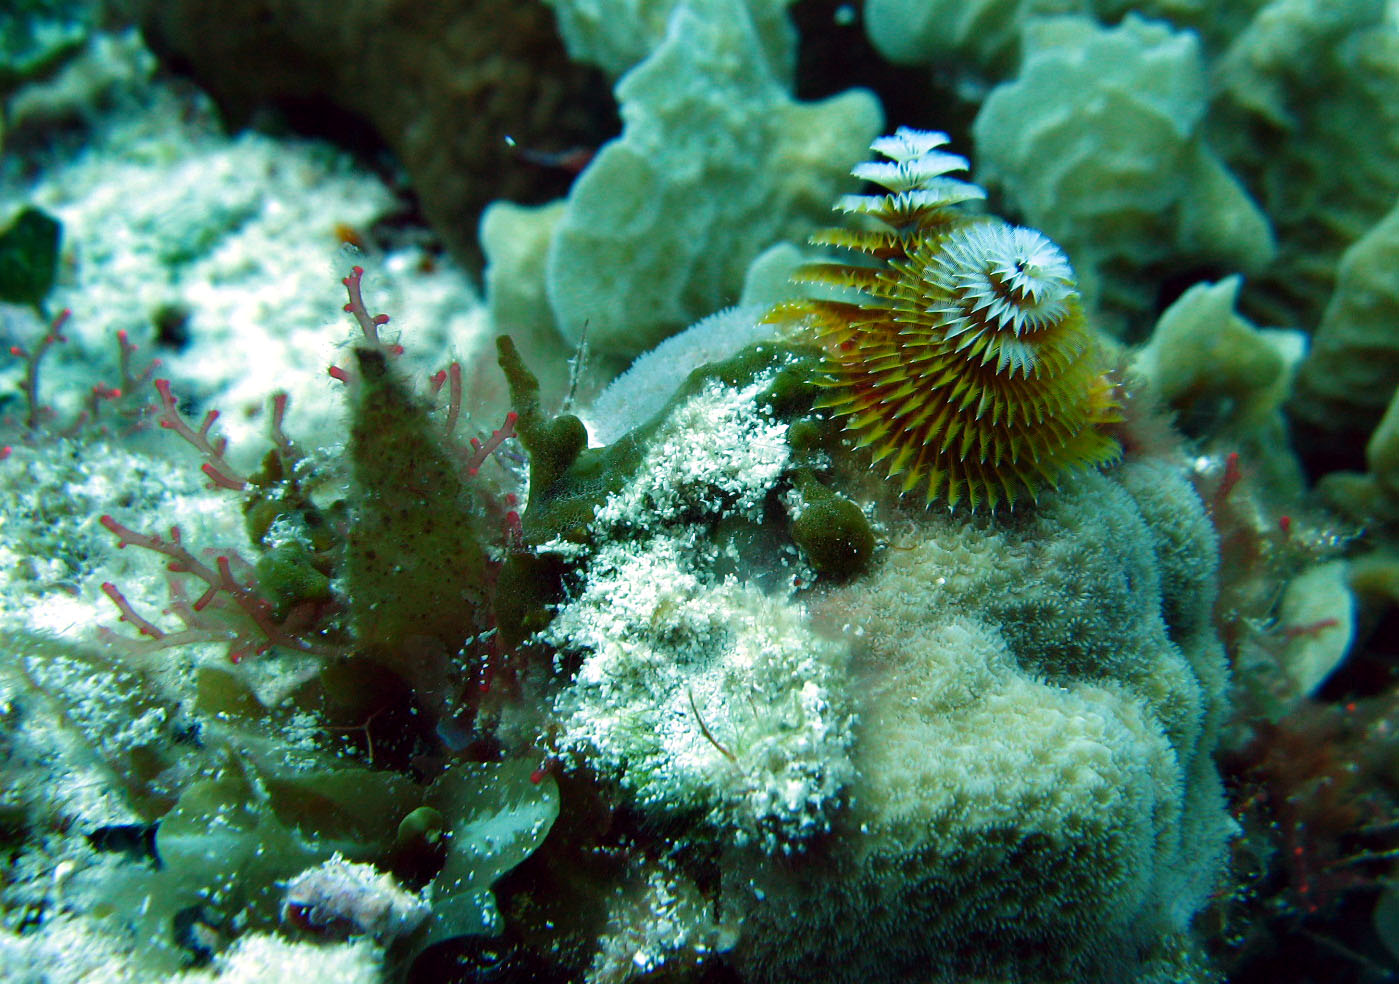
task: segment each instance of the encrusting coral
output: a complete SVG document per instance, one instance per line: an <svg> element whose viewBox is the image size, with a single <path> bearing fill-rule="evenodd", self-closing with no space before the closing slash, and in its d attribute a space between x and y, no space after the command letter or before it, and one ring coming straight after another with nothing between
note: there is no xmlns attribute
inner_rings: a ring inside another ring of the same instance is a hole
<svg viewBox="0 0 1399 984"><path fill-rule="evenodd" d="M961 210L960 205L986 197L981 187L945 175L967 167L966 159L938 150L948 139L945 134L902 128L893 136L876 139L870 148L889 160L860 164L851 173L888 189L888 194L844 196L835 207L844 213L874 217L888 230L829 229L812 237L812 243L862 253L876 264L814 263L797 271L798 282L837 287L841 299L815 299L778 305L770 319L805 321L826 344L832 375L823 405L844 416L860 447L872 446L875 464L888 460L888 477L901 479L904 494L924 485L926 503L1010 505L1076 467L1106 463L1119 455L1118 445L1097 426L1121 419L1113 381L1103 368L1094 339L1087 327L1070 265L1057 246L1037 231Z"/></svg>
<svg viewBox="0 0 1399 984"><path fill-rule="evenodd" d="M772 419L760 406L761 394L773 384L770 372L739 389L714 380L670 410L631 480L597 508L591 527L599 542L584 565L585 575L541 637L562 653L578 653L578 671L555 699L558 751L566 761L584 761L602 776L614 778L640 808L654 815L700 817L727 842L758 845L769 854L790 853L827 830L849 772L850 719L845 691L845 647L812 633L801 605L758 589L756 563L744 564L742 579L727 575L721 529L758 537L771 494L790 465L789 424Z"/></svg>

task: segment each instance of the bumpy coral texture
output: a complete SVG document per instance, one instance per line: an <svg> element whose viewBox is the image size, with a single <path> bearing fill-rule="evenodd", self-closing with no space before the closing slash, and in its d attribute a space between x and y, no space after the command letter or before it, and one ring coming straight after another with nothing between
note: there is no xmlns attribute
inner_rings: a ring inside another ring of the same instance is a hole
<svg viewBox="0 0 1399 984"><path fill-rule="evenodd" d="M813 617L848 628L857 728L849 810L840 817L828 850L808 863L726 872L725 897L744 928L736 956L750 981L1149 981L1197 979L1183 931L1215 886L1230 825L1211 755L1225 708L1225 655L1212 626L1216 541L1199 499L1179 471L1159 463L1131 462L1110 473L1078 472L1014 525L935 512L910 515L878 570L813 604Z"/></svg>
<svg viewBox="0 0 1399 984"><path fill-rule="evenodd" d="M733 16L725 0L544 0L555 13L559 33L575 61L596 65L615 78L643 60L664 41L670 20L678 9L684 8L704 19L722 19ZM796 33L786 11L791 0L742 0L755 28L766 62L775 75L790 81L796 53Z"/></svg>
<svg viewBox="0 0 1399 984"><path fill-rule="evenodd" d="M865 5L865 21L870 40L884 57L901 64L971 63L989 71L1002 69L1014 59L1022 26L1030 18L1050 14L1089 13L1089 0L869 0Z"/></svg>
<svg viewBox="0 0 1399 984"><path fill-rule="evenodd" d="M908 494L921 487L926 502L997 506L1056 482L1067 469L1112 461L1120 449L1096 426L1118 418L1118 404L1085 321L1071 268L1061 250L1038 231L963 212L958 205L985 197L980 187L945 175L967 167L966 159L936 149L947 141L945 134L901 128L895 136L876 139L871 148L889 160L860 164L851 173L888 189L888 194L844 196L837 210L876 218L887 230L830 229L813 237L811 242L863 254L874 264L818 263L801 268L797 281L836 287L847 299L806 301L778 306L772 318L806 320L826 345L833 374L823 405L847 417L847 427Z"/></svg>
<svg viewBox="0 0 1399 984"><path fill-rule="evenodd" d="M1343 253L1335 272L1336 286L1313 338L1312 347L1299 373L1292 409L1307 425L1352 443L1365 439L1384 413L1399 384L1399 333L1394 328L1399 319L1399 205Z"/></svg>
<svg viewBox="0 0 1399 984"><path fill-rule="evenodd" d="M864 21L870 40L883 57L900 64L935 66L945 70L948 64L973 67L992 77L1001 77L1013 69L1025 31L1040 19L1055 15L1084 15L1104 24L1115 24L1129 14L1166 21L1196 31L1210 48L1219 47L1237 35L1263 0L1231 0L1225 4L1213 0L865 0Z"/></svg>

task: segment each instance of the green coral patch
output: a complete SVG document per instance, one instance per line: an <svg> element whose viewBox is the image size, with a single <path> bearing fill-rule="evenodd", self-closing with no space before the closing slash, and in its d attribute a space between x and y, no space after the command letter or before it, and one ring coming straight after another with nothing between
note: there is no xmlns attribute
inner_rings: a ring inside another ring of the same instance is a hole
<svg viewBox="0 0 1399 984"><path fill-rule="evenodd" d="M530 503L523 517L526 542L534 546L556 539L579 544L590 539L588 528L599 505L626 485L641 464L647 443L670 414L713 380L733 389L743 387L764 376L772 377L758 401L774 417L791 420L808 415L820 391L821 360L816 347L765 342L749 346L727 359L702 365L691 372L663 410L612 444L595 449L586 448L586 433L577 418L567 414L546 420L540 408L538 379L527 369L508 337L498 340L501 365L509 381L513 405L519 415L517 430L532 462ZM829 429L812 424L823 437L812 436L812 445L829 445Z"/></svg>

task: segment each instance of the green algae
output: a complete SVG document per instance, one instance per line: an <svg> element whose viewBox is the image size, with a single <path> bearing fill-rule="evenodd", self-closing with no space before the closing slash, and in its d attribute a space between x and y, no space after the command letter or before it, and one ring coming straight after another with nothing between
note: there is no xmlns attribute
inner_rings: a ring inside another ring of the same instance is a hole
<svg viewBox="0 0 1399 984"><path fill-rule="evenodd" d="M403 650L412 639L445 654L456 653L467 638L485 627L484 613L487 602L487 555L478 525L480 509L459 464L428 417L428 407L411 390L380 349L357 348L359 376L352 390L349 453L352 465L353 491L350 499L354 518L346 537L345 582L356 644L370 657L395 667L412 658Z"/></svg>
<svg viewBox="0 0 1399 984"><path fill-rule="evenodd" d="M31 306L44 317L44 301L52 287L56 276L63 230L60 222L40 209L29 207L20 211L8 227L0 232L0 301Z"/></svg>
<svg viewBox="0 0 1399 984"><path fill-rule="evenodd" d="M790 527L792 538L801 547L811 564L819 572L842 580L857 574L866 568L875 546L875 537L869 521L857 504L820 483L810 469L802 468L793 473L793 483L803 499L803 506Z"/></svg>

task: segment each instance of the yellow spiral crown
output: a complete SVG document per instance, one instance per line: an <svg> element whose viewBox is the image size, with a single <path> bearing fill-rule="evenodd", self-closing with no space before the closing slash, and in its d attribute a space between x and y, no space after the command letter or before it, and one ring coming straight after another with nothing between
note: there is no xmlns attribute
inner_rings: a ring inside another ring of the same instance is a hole
<svg viewBox="0 0 1399 984"><path fill-rule="evenodd" d="M798 269L796 282L822 286L837 299L811 299L779 305L770 321L800 320L812 328L826 347L831 373L828 395L817 404L844 416L858 447L868 447L907 494L923 486L926 502L996 506L1052 484L1068 469L1112 461L1121 448L1097 426L1122 419L1114 388L1085 320L1072 269L1062 251L1040 232L962 210L962 204L986 197L981 187L945 175L968 168L966 159L937 149L947 142L946 134L902 128L870 146L887 160L859 164L851 173L886 189L888 194L843 196L835 210L876 219L887 228L829 229L812 236L811 243L863 255L863 261L811 263Z"/></svg>

